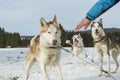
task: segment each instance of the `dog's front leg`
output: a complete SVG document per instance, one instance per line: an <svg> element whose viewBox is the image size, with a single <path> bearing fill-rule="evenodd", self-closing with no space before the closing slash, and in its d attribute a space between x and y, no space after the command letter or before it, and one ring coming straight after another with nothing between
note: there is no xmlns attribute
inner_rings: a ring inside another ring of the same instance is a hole
<svg viewBox="0 0 120 80"><path fill-rule="evenodd" d="M46 65L42 63L39 65L41 66L41 70L43 74L44 78L44 80L49 80L46 68Z"/></svg>
<svg viewBox="0 0 120 80"><path fill-rule="evenodd" d="M72 62L70 62L73 57L73 55L74 54L70 53L68 61L67 60L66 64L70 64Z"/></svg>
<svg viewBox="0 0 120 80"><path fill-rule="evenodd" d="M29 72L31 68L35 61L34 57L28 56L27 55L26 64L26 80L28 80L29 76Z"/></svg>
<svg viewBox="0 0 120 80"><path fill-rule="evenodd" d="M103 66L103 53L99 53L100 59L100 70L99 77L102 76Z"/></svg>
<svg viewBox="0 0 120 80"><path fill-rule="evenodd" d="M57 74L59 78L59 80L63 80L63 79L60 67L59 63L55 63L54 66L56 70Z"/></svg>

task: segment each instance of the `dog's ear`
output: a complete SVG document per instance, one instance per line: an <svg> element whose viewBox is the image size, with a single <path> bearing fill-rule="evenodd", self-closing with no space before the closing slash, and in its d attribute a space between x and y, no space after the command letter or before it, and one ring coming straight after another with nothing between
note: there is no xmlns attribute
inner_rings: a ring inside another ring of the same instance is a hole
<svg viewBox="0 0 120 80"><path fill-rule="evenodd" d="M81 38L81 36L79 32L78 36Z"/></svg>
<svg viewBox="0 0 120 80"><path fill-rule="evenodd" d="M102 24L102 18L100 18L99 21L100 24Z"/></svg>
<svg viewBox="0 0 120 80"><path fill-rule="evenodd" d="M57 22L57 18L55 14L53 20L53 24L56 24L54 25L59 24Z"/></svg>
<svg viewBox="0 0 120 80"><path fill-rule="evenodd" d="M99 22L99 24L103 29L103 22L101 17L98 22Z"/></svg>
<svg viewBox="0 0 120 80"><path fill-rule="evenodd" d="M74 39L74 36L72 36L72 39Z"/></svg>
<svg viewBox="0 0 120 80"><path fill-rule="evenodd" d="M41 27L46 25L47 24L44 18L41 18L40 21Z"/></svg>
<svg viewBox="0 0 120 80"><path fill-rule="evenodd" d="M59 24L59 29L64 32L65 32L65 30L61 24Z"/></svg>
<svg viewBox="0 0 120 80"><path fill-rule="evenodd" d="M90 31L92 32L92 27L93 27L95 22L93 21L91 21L90 26L91 27Z"/></svg>
<svg viewBox="0 0 120 80"><path fill-rule="evenodd" d="M93 27L94 21L91 21L90 26Z"/></svg>

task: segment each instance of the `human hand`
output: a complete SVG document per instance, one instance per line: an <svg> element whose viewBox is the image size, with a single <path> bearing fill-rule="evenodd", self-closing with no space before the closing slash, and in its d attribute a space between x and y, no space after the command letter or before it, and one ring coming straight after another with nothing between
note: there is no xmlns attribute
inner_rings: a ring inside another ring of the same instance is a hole
<svg viewBox="0 0 120 80"><path fill-rule="evenodd" d="M77 31L81 28L84 27L84 29L87 29L91 22L92 21L86 18L85 18L76 26L75 31Z"/></svg>

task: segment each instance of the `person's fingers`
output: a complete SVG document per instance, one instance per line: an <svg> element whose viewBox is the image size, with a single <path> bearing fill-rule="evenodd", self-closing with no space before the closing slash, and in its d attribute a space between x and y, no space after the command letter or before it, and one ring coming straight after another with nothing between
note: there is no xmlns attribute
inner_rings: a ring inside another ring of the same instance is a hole
<svg viewBox="0 0 120 80"><path fill-rule="evenodd" d="M78 31L80 28L78 24L75 29L75 31Z"/></svg>
<svg viewBox="0 0 120 80"><path fill-rule="evenodd" d="M76 31L77 29L77 25L74 30Z"/></svg>
<svg viewBox="0 0 120 80"><path fill-rule="evenodd" d="M91 21L85 18L86 19L84 19L76 26L75 31L77 31L83 27L85 28L83 29L87 29Z"/></svg>
<svg viewBox="0 0 120 80"><path fill-rule="evenodd" d="M84 26L84 27L85 31L88 27L88 25Z"/></svg>
<svg viewBox="0 0 120 80"><path fill-rule="evenodd" d="M80 23L76 26L75 31L80 30L78 29L82 28L83 24L82 22Z"/></svg>
<svg viewBox="0 0 120 80"><path fill-rule="evenodd" d="M79 27L79 24L78 24L75 29L75 31L77 31Z"/></svg>
<svg viewBox="0 0 120 80"><path fill-rule="evenodd" d="M85 26L84 24L84 29L87 29L91 22L92 21L88 21L86 24Z"/></svg>

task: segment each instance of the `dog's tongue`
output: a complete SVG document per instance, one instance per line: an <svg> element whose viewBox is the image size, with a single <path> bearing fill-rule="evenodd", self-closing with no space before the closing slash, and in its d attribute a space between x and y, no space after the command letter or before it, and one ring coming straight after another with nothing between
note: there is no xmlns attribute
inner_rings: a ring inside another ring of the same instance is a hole
<svg viewBox="0 0 120 80"><path fill-rule="evenodd" d="M94 34L98 35L100 33L97 32Z"/></svg>

